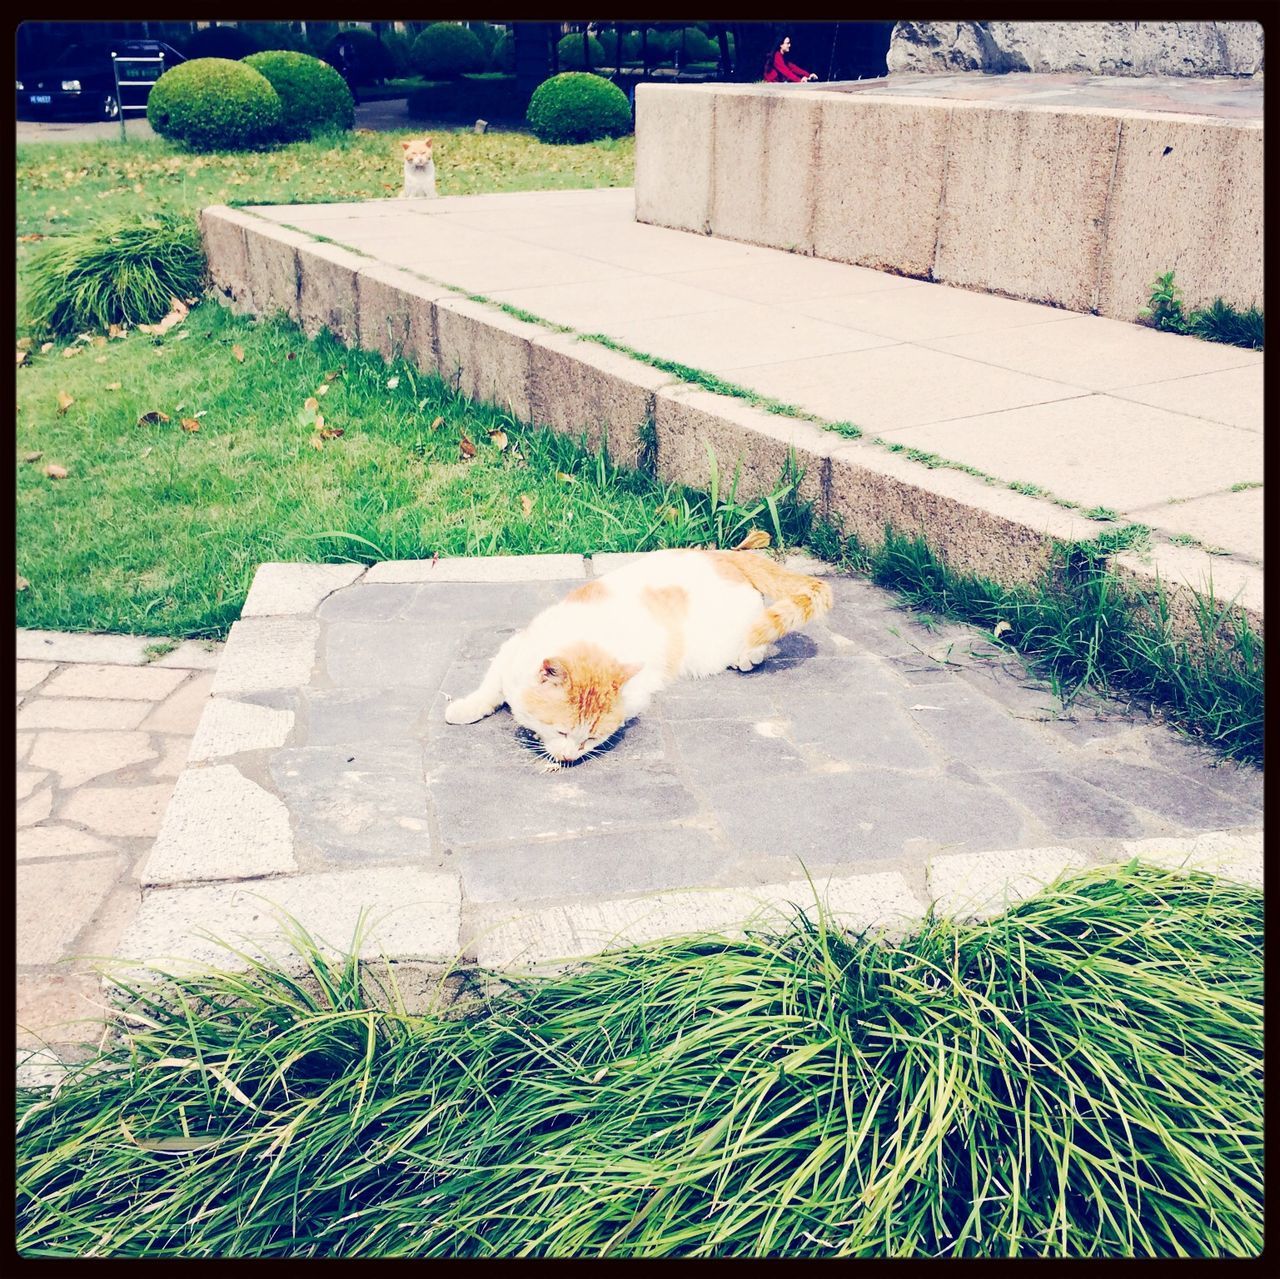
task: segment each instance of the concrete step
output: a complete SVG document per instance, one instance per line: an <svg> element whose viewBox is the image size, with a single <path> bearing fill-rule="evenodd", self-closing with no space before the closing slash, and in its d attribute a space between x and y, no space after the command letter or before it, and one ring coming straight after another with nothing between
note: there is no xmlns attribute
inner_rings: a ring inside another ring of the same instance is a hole
<svg viewBox="0 0 1280 1279"><path fill-rule="evenodd" d="M904 535L921 535L949 567L1009 585L1031 583L1044 572L1056 541L1087 540L1132 520L1154 530L1149 549L1114 556L1113 565L1139 592L1150 594L1158 581L1174 594L1173 612L1193 635L1193 593L1211 590L1262 628L1261 354L883 273L637 224L629 191L602 190L203 211L202 228L214 285L237 308L262 314L284 312L313 334L325 326L349 344L408 358L471 396L503 405L520 419L586 435L626 466L646 460L662 479L705 489L710 476L709 446L722 473L741 467L740 495L753 498L773 490L792 449L806 472L802 495L826 518L874 549L889 525ZM801 417L783 415L736 395L713 393L610 345L696 368L764 397L798 406ZM863 429L856 440L826 427L841 421Z"/></svg>

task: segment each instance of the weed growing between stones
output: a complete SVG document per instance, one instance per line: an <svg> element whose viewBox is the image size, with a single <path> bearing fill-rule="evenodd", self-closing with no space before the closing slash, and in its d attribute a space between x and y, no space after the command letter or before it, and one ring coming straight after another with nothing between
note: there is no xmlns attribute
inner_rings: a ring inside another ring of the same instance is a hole
<svg viewBox="0 0 1280 1279"><path fill-rule="evenodd" d="M1109 553L1142 543L1146 528L1136 524L1087 542L1058 544L1050 571L1033 588L1008 588L976 576L957 573L941 563L921 537L907 538L887 527L883 545L870 551L827 523L812 533L810 543L822 557L869 574L873 580L902 594L911 606L980 626L1027 657L1050 681L1056 695L1068 703L1084 685L1124 692L1167 714L1171 721L1225 756L1260 766L1263 760L1264 646L1240 611L1208 594L1193 596L1197 635L1190 640L1176 636L1168 594L1160 582L1150 597L1140 597L1105 565Z"/></svg>
<svg viewBox="0 0 1280 1279"><path fill-rule="evenodd" d="M927 919L905 940L843 933L819 910L779 932L682 938L621 950L549 979L502 974L502 992L431 1014L409 1015L385 978L293 930L303 965L255 961L247 972L199 974L156 985L132 983L121 1039L58 1088L18 1091L16 1247L25 1257L686 1256L1239 1256L1259 1253L1263 1236L1262 892L1209 877L1133 864L1072 875L985 923Z"/></svg>
<svg viewBox="0 0 1280 1279"><path fill-rule="evenodd" d="M1219 297L1206 307L1185 311L1181 290L1174 280L1174 271L1169 271L1157 277L1151 285L1150 305L1140 310L1139 315L1154 328L1164 331L1193 335L1206 340L1260 350L1264 344L1264 315L1255 305L1242 312Z"/></svg>

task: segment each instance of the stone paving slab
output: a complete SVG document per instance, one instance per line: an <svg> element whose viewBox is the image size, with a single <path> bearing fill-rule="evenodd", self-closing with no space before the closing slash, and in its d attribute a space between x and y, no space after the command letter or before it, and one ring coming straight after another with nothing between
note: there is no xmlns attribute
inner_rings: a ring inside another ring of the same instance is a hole
<svg viewBox="0 0 1280 1279"><path fill-rule="evenodd" d="M890 521L905 532L923 532L964 571L999 572L999 564L965 556L945 526L968 523L989 541L988 516L1016 522L1045 543L1069 514L1034 491L1154 527L1150 582L1169 537L1187 538L1166 519L1142 520L1154 505L1228 494L1233 485L1261 481L1261 354L1049 306L634 222L627 192L528 193L438 200L424 211L397 200L348 205L263 207L237 217L247 225L282 223L370 253L363 270L391 297L395 269L406 266L452 288L480 292L581 334L598 333L652 355L675 359L835 422L852 422L896 448L907 446L985 471L1003 483L1031 486L1031 497L979 482L939 487L939 476L904 454L865 447L858 461L879 477L861 497L867 517L850 530L864 538ZM468 386L565 430L573 417L597 439L606 414L611 435L627 440L652 370L637 361L636 392L607 403L584 394L557 412L579 342L555 337L483 305L440 294L415 299L433 333L445 319L449 361L461 365ZM1208 509L1199 542L1256 565L1261 522ZM722 465L761 466L770 450L735 425ZM680 457L700 444L693 438L656 456L660 476L681 481ZM845 519L824 471L816 475L819 514ZM526 276L550 252L556 269L546 281ZM731 422L740 403L713 395L718 415ZM423 345L418 361L433 370L445 351ZM919 500L899 503L893 495L902 484L920 489ZM371 580L417 570L373 566ZM1208 553L1196 549L1200 577L1213 570ZM550 341L556 358L536 358Z"/></svg>
<svg viewBox="0 0 1280 1279"><path fill-rule="evenodd" d="M978 913L1072 866L1127 859L1135 845L1165 856L1208 833L1261 829L1261 775L1216 761L1129 708L1099 698L1067 710L1012 656L963 625L925 625L868 581L832 575L835 605L827 618L786 639L758 670L672 685L597 758L548 774L503 710L469 727L444 723L445 702L472 689L501 641L588 572L594 576L634 557L594 557L509 557L432 577L428 562L403 568L390 563L324 595L313 612L239 622L228 647L243 670L262 668L279 646L281 625L303 635L314 663L294 670L288 687L214 689L160 836L139 874L157 913L144 912L126 938L135 959L161 953L207 956L202 943L179 944L177 903L222 904L225 894L344 876L421 874L447 878L458 894L450 942L458 956L485 964L552 961L616 938L730 925L749 896L776 902L809 874L831 888L844 918L872 923L920 912L929 900ZM264 579L280 597L296 600L316 575L272 564ZM1247 862L1251 844L1217 843Z"/></svg>

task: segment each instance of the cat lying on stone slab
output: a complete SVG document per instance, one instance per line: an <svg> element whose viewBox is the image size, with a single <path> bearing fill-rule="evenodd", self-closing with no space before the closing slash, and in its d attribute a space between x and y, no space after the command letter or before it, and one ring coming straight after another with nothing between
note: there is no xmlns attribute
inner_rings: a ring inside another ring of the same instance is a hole
<svg viewBox="0 0 1280 1279"><path fill-rule="evenodd" d="M654 694L679 677L701 678L731 668L747 672L763 661L775 640L828 611L833 601L829 584L785 569L750 549L762 543L751 536L736 550L679 549L656 552L577 587L502 645L476 691L448 703L444 719L453 725L477 722L506 702L515 721L536 736L549 759L562 764L578 761L602 746L626 721L646 710Z"/></svg>

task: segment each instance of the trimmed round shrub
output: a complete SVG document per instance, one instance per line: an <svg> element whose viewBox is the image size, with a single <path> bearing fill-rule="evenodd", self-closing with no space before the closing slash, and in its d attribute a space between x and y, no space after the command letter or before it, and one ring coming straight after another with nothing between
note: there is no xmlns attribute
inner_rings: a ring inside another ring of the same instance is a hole
<svg viewBox="0 0 1280 1279"><path fill-rule="evenodd" d="M674 60L672 37L678 38L678 32L661 31L650 27L647 33L647 41L649 64L653 66L670 65Z"/></svg>
<svg viewBox="0 0 1280 1279"><path fill-rule="evenodd" d="M702 31L695 27L684 28L684 51L681 62L708 62L717 61L719 56L718 42L711 39ZM673 53L681 49L681 32L677 31L673 35L671 46Z"/></svg>
<svg viewBox="0 0 1280 1279"><path fill-rule="evenodd" d="M237 27L223 26L210 26L196 31L184 42L184 51L189 59L220 58L230 60L240 60L263 47L248 32Z"/></svg>
<svg viewBox="0 0 1280 1279"><path fill-rule="evenodd" d="M468 29L477 37L487 59L491 58L494 47L503 34L505 34L505 29L496 25L484 22L468 24Z"/></svg>
<svg viewBox="0 0 1280 1279"><path fill-rule="evenodd" d="M583 142L629 134L632 128L631 110L626 96L619 88L603 77L585 72L565 72L546 80L535 89L528 106L527 119L535 134L541 141L554 143Z"/></svg>
<svg viewBox="0 0 1280 1279"><path fill-rule="evenodd" d="M242 61L259 72L272 84L280 100L281 114L278 137L286 142L310 138L314 133L331 130L348 130L354 127L354 103L350 90L340 74L330 65L307 54L280 50L272 50L251 55Z"/></svg>
<svg viewBox="0 0 1280 1279"><path fill-rule="evenodd" d="M348 27L340 30L327 41L324 47L323 60L333 65L335 57L334 51L339 40L346 40L354 52L357 84L370 84L383 79L394 73L394 63L392 57L372 31L363 27Z"/></svg>
<svg viewBox="0 0 1280 1279"><path fill-rule="evenodd" d="M245 62L219 58L201 58L182 63L165 72L153 87L147 102L147 120L158 135L197 151L249 149L274 140L281 123L281 100L268 79Z"/></svg>
<svg viewBox="0 0 1280 1279"><path fill-rule="evenodd" d="M431 79L449 79L484 70L486 63L484 50L478 39L471 31L457 23L435 23L418 36L413 47L413 64L424 77Z"/></svg>
<svg viewBox="0 0 1280 1279"><path fill-rule="evenodd" d="M621 32L614 27L600 33L599 40L604 52L605 65L616 67L631 61L639 61L641 39L639 33L634 31Z"/></svg>
<svg viewBox="0 0 1280 1279"><path fill-rule="evenodd" d="M112 324L156 323L168 313L172 298L187 299L201 293L206 264L197 227L192 217L164 210L143 214L133 213L97 224L90 229L51 239L31 258L24 274L26 282L24 308L29 325L37 332L65 335L105 328Z"/></svg>
<svg viewBox="0 0 1280 1279"><path fill-rule="evenodd" d="M412 56L413 38L406 33L394 31L384 33L382 40L383 47L390 61L391 73L398 78L408 76L412 71Z"/></svg>
<svg viewBox="0 0 1280 1279"><path fill-rule="evenodd" d="M563 36L557 44L557 58L559 67L565 70L584 70L583 39L581 32ZM588 43L590 66L596 67L612 61L606 55L604 47L596 37L588 36Z"/></svg>
<svg viewBox="0 0 1280 1279"><path fill-rule="evenodd" d="M514 72L515 66L515 56L514 37L509 33L503 33L495 44L490 56L491 67L494 71L509 74Z"/></svg>

